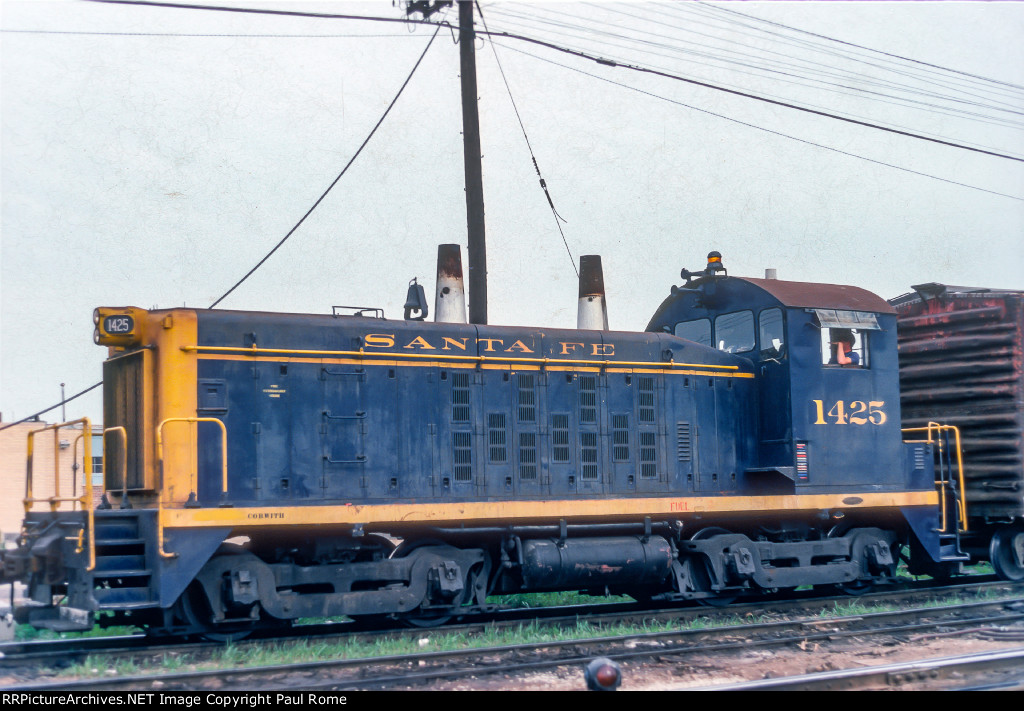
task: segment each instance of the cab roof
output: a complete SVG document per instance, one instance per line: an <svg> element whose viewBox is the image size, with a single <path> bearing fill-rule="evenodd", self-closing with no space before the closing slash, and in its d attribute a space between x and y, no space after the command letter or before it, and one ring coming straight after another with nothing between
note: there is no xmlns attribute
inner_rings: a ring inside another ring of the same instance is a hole
<svg viewBox="0 0 1024 711"><path fill-rule="evenodd" d="M700 278L683 287L683 290L697 288L710 282L726 279L745 282L764 291L785 307L834 309L891 314L896 314L895 309L886 301L872 292L854 286L741 277L716 277Z"/></svg>

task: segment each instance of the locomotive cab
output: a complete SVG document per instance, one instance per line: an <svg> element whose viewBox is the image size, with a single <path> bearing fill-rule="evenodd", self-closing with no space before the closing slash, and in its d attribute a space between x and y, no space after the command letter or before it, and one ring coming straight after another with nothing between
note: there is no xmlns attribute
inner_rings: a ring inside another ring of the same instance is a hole
<svg viewBox="0 0 1024 711"><path fill-rule="evenodd" d="M683 270L686 283L673 289L649 323L647 331L665 332L749 359L753 363L757 386L757 462L744 474L751 493L813 493L827 489L888 490L906 486L907 467L892 464L906 462L901 441L895 311L885 300L863 289L847 286L728 276L713 252L707 269L696 274ZM917 473L921 489L931 486L923 470Z"/></svg>

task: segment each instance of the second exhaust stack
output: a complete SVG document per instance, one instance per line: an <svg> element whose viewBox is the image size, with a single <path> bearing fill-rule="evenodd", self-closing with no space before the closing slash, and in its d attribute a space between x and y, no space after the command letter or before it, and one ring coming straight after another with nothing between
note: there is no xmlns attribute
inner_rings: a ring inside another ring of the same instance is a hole
<svg viewBox="0 0 1024 711"><path fill-rule="evenodd" d="M435 306L435 322L467 323L466 304L461 255L461 249L459 244L441 244L438 248L436 289Z"/></svg>
<svg viewBox="0 0 1024 711"><path fill-rule="evenodd" d="M583 330L609 330L601 259L600 255L582 255L580 261L578 315L577 328Z"/></svg>

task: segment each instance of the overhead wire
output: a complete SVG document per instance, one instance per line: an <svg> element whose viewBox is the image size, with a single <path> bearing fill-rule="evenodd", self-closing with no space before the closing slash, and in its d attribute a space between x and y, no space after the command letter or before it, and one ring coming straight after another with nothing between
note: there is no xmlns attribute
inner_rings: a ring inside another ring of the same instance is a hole
<svg viewBox="0 0 1024 711"><path fill-rule="evenodd" d="M952 73L1014 88L1024 90L1024 86L950 68L871 48L824 35L797 28L745 14L735 10L703 3L697 3L708 8L741 16L748 19L785 28L800 33L880 54L885 56L899 59L903 61L933 68Z"/></svg>
<svg viewBox="0 0 1024 711"><path fill-rule="evenodd" d="M162 37L230 38L380 38L410 37L409 33L375 34L284 34L262 33L185 33L163 32L127 32L93 31L46 30L30 29L0 29L0 33L15 34L77 35L90 36Z"/></svg>
<svg viewBox="0 0 1024 711"><path fill-rule="evenodd" d="M769 49L759 49L736 42L729 43L728 47L721 47L688 41L677 35L667 35L660 31L640 30L634 27L627 27L620 23L612 23L587 17L580 17L546 7L540 6L534 11L572 19L568 20L552 20L537 18L537 22L565 28L575 28L609 36L626 37L625 31L643 32L644 36L630 38L634 43L656 45L675 50L678 44L690 44L742 56L756 56L735 48L740 46L749 51L772 55L814 66L825 66L833 71L843 71L838 68L824 65L819 61L799 58ZM714 42L723 42L722 37L694 29L691 25L700 24L731 32L736 32L735 28L724 27L720 24L712 25L705 21L687 19L687 25L672 24L660 19L653 19L604 4L594 6L604 11L618 14L655 25L661 30L667 27L708 39ZM824 47L801 40L797 41L776 33L775 42L814 50L816 52L858 61L883 70L902 74L891 67L885 67L858 59L848 54L839 54ZM660 11L656 7L645 3L642 7L648 13L679 18L677 14ZM512 10L505 9L499 14L518 18L528 22L532 17ZM861 72L856 77L881 85L893 86L892 82L863 77ZM651 42L650 36L661 37L672 41L673 45ZM680 12L700 12L701 8L688 5L684 8L680 8ZM764 38L764 32L751 32L746 34ZM730 25L728 21L715 18L716 22ZM590 25L612 28L608 30L598 29ZM630 8L635 10L638 6L631 4Z"/></svg>
<svg viewBox="0 0 1024 711"><path fill-rule="evenodd" d="M518 40L606 65L662 77L794 110L924 141L1019 162L1024 162L1023 158L992 150L987 150L952 141L935 138L918 133L896 129L872 122L859 120L832 113L721 86L672 73L630 63L615 61L586 52L569 48L533 37L505 32L491 32L484 30L480 34ZM386 22L411 22L417 24L452 27L448 22L437 23L433 22L367 16L236 7L231 7L137 0L86 0L91 2L212 11L305 17L328 19L347 19Z"/></svg>
<svg viewBox="0 0 1024 711"><path fill-rule="evenodd" d="M675 11L671 17L679 17L678 13L684 13L689 23L696 23L752 37L769 38L774 42L852 62L917 81L923 81L962 93L969 87L976 91L993 93L1001 98L1019 98L1020 93L974 80L951 77L936 70L912 66L883 57L866 58L861 54L824 43L807 40L764 29L735 18L722 16L714 11L718 8L693 2L685 6L673 5ZM715 24L692 19L694 14L712 20ZM671 15L653 8L652 12L666 16ZM847 70L853 76L861 77L862 73ZM751 32L743 32L735 27L747 28ZM966 92L974 97L978 94Z"/></svg>
<svg viewBox="0 0 1024 711"><path fill-rule="evenodd" d="M1015 122L1009 119L993 117L988 117L959 109L948 109L938 105L930 112L940 115L961 118L990 125L996 125L1007 128L1024 128L1024 122ZM744 70L696 60L690 60L688 65L701 65L719 69L724 68L741 74L752 73ZM907 107L907 103L876 98L875 100L881 103ZM780 79L776 77L775 81L800 86L809 86L797 80ZM989 150L996 150L993 146L964 141L964 144ZM760 95L779 100L784 100L778 94L762 90ZM840 95L857 96L855 91L832 90ZM805 101L803 105L824 111L821 105ZM645 53L668 58L668 55L648 50L637 50ZM909 131L909 127L896 123L890 122L890 126ZM606 53L606 57L622 62L621 55L616 56ZM656 65L648 65L652 68L664 71L671 71L665 67ZM736 89L736 84L729 84L719 81L719 85ZM864 115L847 112L848 116L866 119ZM942 137L932 133L919 132L934 138ZM558 31L552 31L556 34L568 34ZM701 53L693 53L697 56L706 56ZM615 44L606 41L605 44Z"/></svg>
<svg viewBox="0 0 1024 711"><path fill-rule="evenodd" d="M381 118L339 175L304 216L266 256L241 279L209 307L213 308L229 295L261 266L295 231L327 195L345 173L372 137L392 108L418 67L441 27L453 28L448 22L439 23L413 20L407 18L401 19L366 16L317 13L251 8L229 7L163 2L154 2L143 0L88 0L103 3L217 11L334 19L348 19L387 22L400 22L406 25L415 24L432 25L437 28L409 75ZM980 150L950 142L932 139L907 132L891 130L885 127L848 119L823 112L815 111L778 101L774 101L745 93L678 76L673 76L668 72L663 72L595 56L581 50L575 50L538 39L507 32L492 32L486 26L482 34L527 42L609 66L625 68L640 72L650 73L709 88L739 95L758 100L854 123L907 136L936 142L944 145L972 150L990 155L1017 160L1021 159L991 151ZM513 47L506 47L509 50L627 89L735 123L837 153L927 178L1011 199L1024 201L1024 198L994 191L947 179L869 158L786 134L703 109L610 79ZM745 18L749 21L771 25L869 52L943 72L947 72L989 84L993 84L1013 90L1024 90L1022 86L1008 82L998 80L933 64L856 44L749 15L727 8L696 3L699 7L708 8L713 12L726 13ZM147 36L241 37L379 37L401 35L352 35L344 34L317 35L299 34L295 35L285 34L255 34L145 33L83 32L54 31L46 30L10 30L4 29L4 33L45 34L77 34ZM1 430L29 421L78 398L102 385L101 381L47 408L15 422L0 425ZM528 146L529 141L509 88L509 93ZM548 193L548 199L556 218L556 225L560 219ZM508 83L498 60L499 68L508 89ZM855 61L864 61L848 55L840 55ZM562 237L571 258L571 252L562 232ZM534 165L539 177L541 175L534 156ZM495 45L506 46L492 40L492 50ZM744 26L753 28L750 24L740 23ZM575 260L572 265L575 271ZM588 32L596 32L592 28ZM531 146L531 158L533 154Z"/></svg>
<svg viewBox="0 0 1024 711"><path fill-rule="evenodd" d="M704 109L620 82L550 59L517 48L499 44L508 50L606 82L614 85L693 110L761 131L851 157L942 182L1024 202L1024 197L1007 194L940 177L860 155L804 139Z"/></svg>
<svg viewBox="0 0 1024 711"><path fill-rule="evenodd" d="M65 404L70 402L102 385L103 381L101 380L76 394L64 399L57 403L15 422L0 425L0 431L4 430L10 427L27 422L32 421L40 416Z"/></svg>
<svg viewBox="0 0 1024 711"><path fill-rule="evenodd" d="M902 102L939 109L942 114L953 113L1014 124L1011 120L950 107L943 107L927 102L838 83L830 80L855 80L877 88L906 92L911 95L922 96L1007 113L1024 115L1024 113L1000 106L970 101L888 81L878 80L862 75L854 75L838 68L768 50L762 50L787 60L772 59L769 66L757 63L770 61L744 51L692 42L659 32L645 32L645 37L632 37L626 31L641 32L637 29L612 25L612 31L562 21L538 20L543 24L552 25L560 30L542 30L586 41L581 32L591 33L604 37L603 43L624 47L627 42L638 52L666 58L680 58L675 56L681 54L709 59L719 63L708 65L743 73L780 75L800 78L836 88L832 90L840 94L863 93L865 97L886 103L894 103L875 96L886 97ZM502 14L510 25L537 29L526 16L506 9ZM622 13L629 17L666 27L664 23L602 5L608 11ZM814 67L825 67L828 71L814 70L822 79L808 73L803 64L810 64ZM668 25L680 30L719 40L711 35L675 25ZM650 35L672 41L670 43L649 40ZM663 49L674 53L670 55L644 47ZM711 51L688 49L687 45L703 48ZM565 14L544 7L547 13ZM745 72L735 67L745 67L751 71ZM775 67L787 67L789 72Z"/></svg>
<svg viewBox="0 0 1024 711"><path fill-rule="evenodd" d="M855 73L833 67L816 60L795 57L772 49L762 48L759 52L775 57L770 61L792 67L807 65L827 77L863 80L868 83L894 90L902 90L910 94L929 97L936 99L1020 115L1024 115L1024 111L1019 111L1019 105L1009 106L1002 106L991 103L984 103L942 94L930 89L912 86L878 78L867 77L861 73ZM649 23L654 23L663 28L665 23L649 19L642 16L619 9L609 7L608 11L621 14ZM718 50L743 56L743 53L732 49L721 48ZM668 25L676 29L692 32L689 28L677 25ZM869 63L873 67L887 71L894 70ZM763 71L773 71L767 67Z"/></svg>
<svg viewBox="0 0 1024 711"><path fill-rule="evenodd" d="M383 114L351 158L334 180L300 219L276 245L251 269L237 282L220 297L210 305L210 309L214 308L262 266L295 232L326 197L345 174L375 134L394 106L420 65L441 29L440 24L435 30L429 41L410 72Z"/></svg>
<svg viewBox="0 0 1024 711"><path fill-rule="evenodd" d="M564 232L561 223L565 221L557 211L545 180L542 175L540 169L521 116L512 93L509 83L497 53L495 42L490 42L493 54L519 124L541 187L546 197L550 207L557 227L577 278L580 278L575 259L569 246ZM476 3L477 9L486 31L487 24L480 6Z"/></svg>

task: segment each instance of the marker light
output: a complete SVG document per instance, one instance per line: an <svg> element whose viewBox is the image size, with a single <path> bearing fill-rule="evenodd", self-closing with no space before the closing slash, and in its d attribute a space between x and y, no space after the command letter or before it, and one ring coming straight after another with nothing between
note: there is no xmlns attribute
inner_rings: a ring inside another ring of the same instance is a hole
<svg viewBox="0 0 1024 711"><path fill-rule="evenodd" d="M711 251L707 257L707 266L705 270L705 274L712 275L718 272L727 272L722 261L722 257L720 253L716 251Z"/></svg>
<svg viewBox="0 0 1024 711"><path fill-rule="evenodd" d="M621 670L618 664L607 658L598 658L591 661L585 668L585 679L589 690L596 691L615 691L621 683Z"/></svg>

